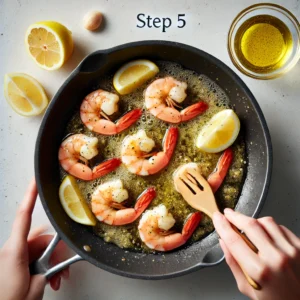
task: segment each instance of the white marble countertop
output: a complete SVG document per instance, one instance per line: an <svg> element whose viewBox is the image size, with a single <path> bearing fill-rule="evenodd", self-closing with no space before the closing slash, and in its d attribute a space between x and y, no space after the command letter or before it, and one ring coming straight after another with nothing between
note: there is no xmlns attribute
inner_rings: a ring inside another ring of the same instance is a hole
<svg viewBox="0 0 300 300"><path fill-rule="evenodd" d="M4 73L13 72L25 72L37 78L42 84L51 98L72 70L84 56L95 50L108 48L126 42L150 39L159 39L177 41L195 46L215 56L231 67L239 74L254 94L264 113L271 133L274 150L274 164L272 181L267 201L261 215L273 215L277 221L287 226L300 236L300 193L298 189L300 174L300 159L299 155L300 141L299 133L300 121L300 63L284 77L269 81L258 81L241 75L233 66L228 55L226 45L227 34L231 21L243 8L261 1L237 0L187 0L181 1L159 0L86 0L0 0L0 77L3 82ZM86 262L79 262L71 267L71 277L69 281L63 282L61 290L56 293L47 287L44 299L70 299L74 300L101 299L170 299L174 300L185 299L245 299L237 290L233 277L225 263L213 268L203 270L178 278L160 281L142 281L120 277L101 270ZM36 137L42 117L24 118L14 113L0 92L0 149L1 153L0 166L0 210L2 214L0 220L0 247L8 237L15 211L33 174L33 156ZM29 58L24 46L24 35L27 27L36 21L49 19L58 21L64 24L72 31L75 42L75 50L73 56L60 71L49 72L41 69ZM170 17L174 22L178 14L186 14L186 26L181 29L172 26L163 33L159 28L137 28L137 16L140 12L155 17ZM105 15L106 21L102 31L94 33L83 30L82 22L83 14L92 9L101 10ZM271 1L283 5L290 10L300 19L300 0L295 0ZM33 226L49 222L38 200L33 217Z"/></svg>

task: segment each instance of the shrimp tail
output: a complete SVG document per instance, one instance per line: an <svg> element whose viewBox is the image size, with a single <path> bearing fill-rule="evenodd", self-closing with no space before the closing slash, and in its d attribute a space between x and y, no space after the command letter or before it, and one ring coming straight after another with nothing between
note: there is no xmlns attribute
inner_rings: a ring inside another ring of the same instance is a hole
<svg viewBox="0 0 300 300"><path fill-rule="evenodd" d="M179 131L177 127L170 127L167 131L164 138L163 143L163 149L168 159L170 160L175 149L176 145L178 139Z"/></svg>
<svg viewBox="0 0 300 300"><path fill-rule="evenodd" d="M137 200L137 201L134 208L136 212L136 218L138 218L146 209L152 201L156 196L156 192L154 187L150 187L141 194Z"/></svg>
<svg viewBox="0 0 300 300"><path fill-rule="evenodd" d="M141 117L142 113L142 109L135 109L127 113L123 116L117 121L116 126L117 133L119 133L131 126L133 124Z"/></svg>
<svg viewBox="0 0 300 300"><path fill-rule="evenodd" d="M180 112L181 116L181 122L183 122L188 121L205 112L208 108L208 104L202 101L199 101L199 102L190 106L186 108Z"/></svg>
<svg viewBox="0 0 300 300"><path fill-rule="evenodd" d="M113 158L105 161L93 168L93 173L92 180L103 176L113 171L121 164L121 160L118 158Z"/></svg>
<svg viewBox="0 0 300 300"><path fill-rule="evenodd" d="M182 236L186 242L189 238L190 238L197 227L201 221L202 215L200 212L195 212L190 216L184 225L182 231Z"/></svg>
<svg viewBox="0 0 300 300"><path fill-rule="evenodd" d="M227 174L228 171L233 159L233 152L231 148L227 148L224 152L219 159L217 165L215 169L209 176L207 180L211 187L214 193L218 190Z"/></svg>

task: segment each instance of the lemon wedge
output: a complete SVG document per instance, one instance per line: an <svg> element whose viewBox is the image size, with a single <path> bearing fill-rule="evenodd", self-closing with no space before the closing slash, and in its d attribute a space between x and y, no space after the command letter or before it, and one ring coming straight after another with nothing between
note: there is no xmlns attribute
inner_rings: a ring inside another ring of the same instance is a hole
<svg viewBox="0 0 300 300"><path fill-rule="evenodd" d="M43 88L37 80L30 76L26 74L22 73L12 73L4 75L4 94L7 101L14 110L19 114L25 116L33 116L38 115L44 111L48 104L48 99Z"/></svg>
<svg viewBox="0 0 300 300"><path fill-rule="evenodd" d="M71 55L73 51L73 44L72 33L63 25L57 22L53 21L41 21L33 24L29 26L26 33L25 40L25 44L29 54L39 66L47 70L55 70L60 68L67 60Z"/></svg>
<svg viewBox="0 0 300 300"><path fill-rule="evenodd" d="M135 60L127 63L122 66L115 74L113 78L113 84L118 93L122 95L128 94L156 75L159 71L159 69L153 62L143 59Z"/></svg>
<svg viewBox="0 0 300 300"><path fill-rule="evenodd" d="M215 153L220 152L224 150L233 144L237 137L239 133L240 129L240 122L238 117L232 109L226 109L214 115L207 123L203 128L199 134L196 141L196 146L201 150L205 152L211 153Z"/></svg>
<svg viewBox="0 0 300 300"><path fill-rule="evenodd" d="M96 224L96 219L89 208L87 204L83 198L77 185L75 178L69 175L64 178L61 184L59 190L59 195L60 201L65 211L70 218L76 222L82 224L86 225L95 226Z"/></svg>

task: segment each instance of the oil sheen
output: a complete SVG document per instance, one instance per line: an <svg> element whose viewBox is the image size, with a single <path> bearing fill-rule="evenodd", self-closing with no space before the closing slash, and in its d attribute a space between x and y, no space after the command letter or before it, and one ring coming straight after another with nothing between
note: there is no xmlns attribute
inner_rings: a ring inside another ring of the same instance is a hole
<svg viewBox="0 0 300 300"><path fill-rule="evenodd" d="M290 55L293 44L291 33L286 25L282 21L275 17L268 15L259 15L251 18L244 22L238 30L235 39L235 51L241 63L247 68L256 72L263 73L278 69L286 62Z"/></svg>
<svg viewBox="0 0 300 300"><path fill-rule="evenodd" d="M209 104L209 109L202 115L193 120L179 125L180 136L172 159L167 167L158 174L144 177L132 174L122 165L113 172L101 178L89 182L77 181L83 195L90 206L91 196L97 186L107 181L120 178L129 194L129 198L124 205L132 207L140 194L149 186L154 186L158 195L150 205L149 209L163 203L172 214L176 221L174 230L180 232L184 222L190 213L195 211L187 204L179 193L175 191L172 178L173 171L183 163L194 162L198 163L204 176L207 177L214 169L221 154L210 154L200 152L195 145L195 139L203 126L217 112L230 107L228 97L218 85L207 77L183 68L177 64L169 62L156 61L160 71L154 79L168 76L172 76L178 80L188 83L187 98L183 103L185 107L202 99ZM66 135L72 133L83 133L89 136L96 136L99 141L99 156L93 161L92 165L105 159L113 157L120 157L121 144L126 135L135 133L140 129L145 129L147 135L155 141L157 150L161 150L162 140L169 125L157 119L144 109L144 100L143 93L151 80L129 95L120 96L119 109L121 114L135 108L143 108L143 114L139 121L127 130L115 136L105 136L91 132L81 122L78 108L67 126ZM224 183L217 193L216 198L221 209L227 207L233 208L240 193L246 169L245 148L242 133L233 146L234 159ZM137 251L151 251L141 242L137 229L139 219L133 223L123 226L112 226L98 222L93 231L107 242L112 242L123 248L133 249ZM201 239L213 230L211 219L203 215L202 221L192 237L192 242ZM115 93L112 83L112 74L99 79L99 83L94 89L100 88ZM61 169L61 177L66 176L65 172ZM115 118L120 117L116 114Z"/></svg>

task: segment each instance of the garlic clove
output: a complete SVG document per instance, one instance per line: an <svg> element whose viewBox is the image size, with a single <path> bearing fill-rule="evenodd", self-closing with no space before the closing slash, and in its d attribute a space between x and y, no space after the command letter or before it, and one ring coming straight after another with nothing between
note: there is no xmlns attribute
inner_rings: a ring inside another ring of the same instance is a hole
<svg viewBox="0 0 300 300"><path fill-rule="evenodd" d="M88 30L93 31L99 28L101 24L102 23L103 17L102 13L98 11L89 11L84 17L83 21L84 27Z"/></svg>

